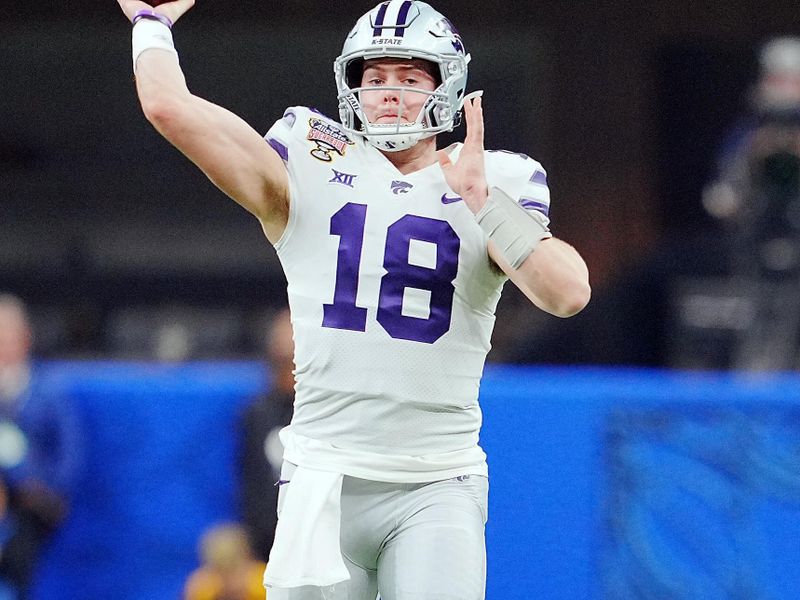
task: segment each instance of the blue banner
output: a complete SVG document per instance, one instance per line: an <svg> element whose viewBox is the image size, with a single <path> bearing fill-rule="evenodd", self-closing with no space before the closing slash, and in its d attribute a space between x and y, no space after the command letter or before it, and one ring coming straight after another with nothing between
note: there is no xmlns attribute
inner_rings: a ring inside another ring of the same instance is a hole
<svg viewBox="0 0 800 600"><path fill-rule="evenodd" d="M491 484L487 541L489 557L488 600L544 599L796 599L800 591L800 376L789 374L759 375L696 373L639 370L526 368L489 366L480 395L485 418L481 442L489 457ZM181 365L138 363L80 362L47 364L47 383L68 393L77 403L87 437L87 460L69 519L49 546L41 563L34 597L38 600L176 600L190 571L197 566L197 541L208 525L237 518L236 480L237 422L242 408L269 383L259 363L196 363Z"/></svg>

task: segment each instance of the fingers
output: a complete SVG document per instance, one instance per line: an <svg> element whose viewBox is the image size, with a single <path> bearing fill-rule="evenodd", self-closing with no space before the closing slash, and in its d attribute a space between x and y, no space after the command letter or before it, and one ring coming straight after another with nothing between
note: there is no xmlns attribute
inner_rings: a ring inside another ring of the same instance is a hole
<svg viewBox="0 0 800 600"><path fill-rule="evenodd" d="M132 20L135 14L139 10L152 8L147 4L138 0L118 0L118 4L128 19Z"/></svg>
<svg viewBox="0 0 800 600"><path fill-rule="evenodd" d="M464 98L464 102L471 100L477 97L482 97L483 94L483 90L476 90L465 95Z"/></svg>
<svg viewBox="0 0 800 600"><path fill-rule="evenodd" d="M482 92L473 92L465 97L464 110L467 131L465 139L465 144L477 145L482 148L484 141L484 127L482 107Z"/></svg>
<svg viewBox="0 0 800 600"><path fill-rule="evenodd" d="M440 165L443 170L448 168L452 166L452 163L448 155L445 150L438 150L436 154L437 154L437 158Z"/></svg>
<svg viewBox="0 0 800 600"><path fill-rule="evenodd" d="M155 10L171 19L174 22L194 6L196 0L174 0L159 5Z"/></svg>
<svg viewBox="0 0 800 600"><path fill-rule="evenodd" d="M174 23L184 14L195 4L195 0L174 0L163 3L154 8L150 3L139 0L118 0L118 3L128 18L132 20L135 14L140 10L153 10L168 17Z"/></svg>

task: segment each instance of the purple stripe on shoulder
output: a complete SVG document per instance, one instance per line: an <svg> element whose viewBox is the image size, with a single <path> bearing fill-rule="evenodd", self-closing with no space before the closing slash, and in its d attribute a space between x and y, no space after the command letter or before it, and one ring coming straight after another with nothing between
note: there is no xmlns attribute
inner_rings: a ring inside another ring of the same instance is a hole
<svg viewBox="0 0 800 600"><path fill-rule="evenodd" d="M288 162L288 148L284 145L278 141L273 138L266 138L266 140L271 147L277 152L284 162Z"/></svg>
<svg viewBox="0 0 800 600"><path fill-rule="evenodd" d="M331 121L335 122L335 120L319 110L319 109L310 106L309 110L314 113Z"/></svg>
<svg viewBox="0 0 800 600"><path fill-rule="evenodd" d="M296 114L291 109L287 109L284 113L282 119L289 128L293 127L296 121Z"/></svg>
<svg viewBox="0 0 800 600"><path fill-rule="evenodd" d="M546 186L547 184L546 174L542 171L537 169L530 178L530 182Z"/></svg>
<svg viewBox="0 0 800 600"><path fill-rule="evenodd" d="M519 199L519 203L523 208L528 209L534 209L542 213L547 217L549 213L549 207L547 204L528 198L523 197Z"/></svg>

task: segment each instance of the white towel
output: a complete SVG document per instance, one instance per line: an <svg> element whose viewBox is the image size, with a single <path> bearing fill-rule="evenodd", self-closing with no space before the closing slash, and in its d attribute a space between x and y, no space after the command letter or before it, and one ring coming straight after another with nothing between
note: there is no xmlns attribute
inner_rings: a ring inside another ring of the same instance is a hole
<svg viewBox="0 0 800 600"><path fill-rule="evenodd" d="M264 586L269 587L288 588L308 585L322 587L348 580L350 576L342 557L340 543L342 474L297 466L287 486L273 544L264 578Z"/></svg>

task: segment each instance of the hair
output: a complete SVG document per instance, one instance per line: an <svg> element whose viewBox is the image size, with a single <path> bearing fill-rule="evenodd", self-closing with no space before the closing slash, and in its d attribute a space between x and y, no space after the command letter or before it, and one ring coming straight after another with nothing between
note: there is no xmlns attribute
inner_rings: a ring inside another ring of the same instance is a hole
<svg viewBox="0 0 800 600"><path fill-rule="evenodd" d="M437 88L442 82L442 77L439 65L431 60L411 56L409 57L376 57L366 60L361 58L351 61L347 68L347 83L351 88L360 87L363 74L367 62L383 62L381 61L408 63L412 62L419 63L420 67L434 78Z"/></svg>
<svg viewBox="0 0 800 600"><path fill-rule="evenodd" d="M800 37L785 36L783 37L777 37L770 40L762 46L759 57L759 61L762 74L785 73L795 75L800 75Z"/></svg>

